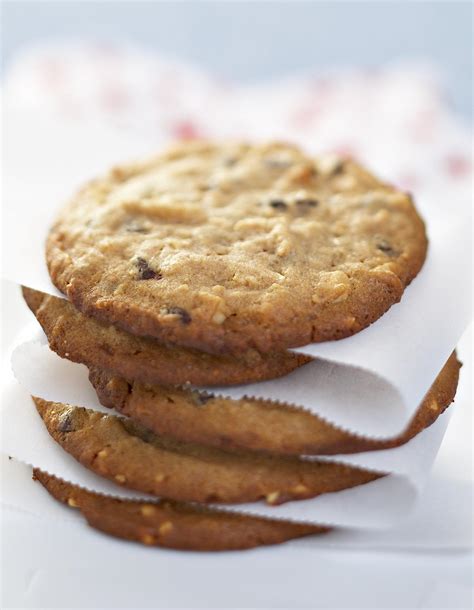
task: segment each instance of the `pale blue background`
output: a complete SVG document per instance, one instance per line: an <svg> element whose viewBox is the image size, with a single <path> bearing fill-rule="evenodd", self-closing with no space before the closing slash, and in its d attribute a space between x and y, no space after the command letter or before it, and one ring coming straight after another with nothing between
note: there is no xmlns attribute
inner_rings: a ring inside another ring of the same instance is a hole
<svg viewBox="0 0 474 610"><path fill-rule="evenodd" d="M53 37L86 37L96 39L127 39L179 57L191 59L203 64L228 77L248 81L272 77L310 68L323 68L336 65L359 64L378 66L395 59L423 58L436 62L442 68L449 98L457 110L469 117L472 105L472 2L449 2L387 2L300 2L296 1L278 2L176 2L36 1L11 0L3 3L2 35L3 63L7 63L23 45Z"/></svg>

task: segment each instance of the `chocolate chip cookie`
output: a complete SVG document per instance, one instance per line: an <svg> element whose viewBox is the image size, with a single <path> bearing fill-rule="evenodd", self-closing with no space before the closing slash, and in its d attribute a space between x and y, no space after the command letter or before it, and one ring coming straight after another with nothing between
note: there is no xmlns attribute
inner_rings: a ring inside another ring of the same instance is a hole
<svg viewBox="0 0 474 610"><path fill-rule="evenodd" d="M123 413L159 435L169 436L183 441L200 443L226 449L239 449L266 451L275 454L302 454L311 455L353 453L391 448L404 444L436 420L439 415L447 408L454 398L458 382L460 364L453 352L422 402L416 414L405 431L393 439L375 440L358 436L334 426L330 423L300 408L267 400L246 398L235 400L193 390L146 384L126 380L103 370L91 369L89 377L97 392L100 402Z"/></svg>
<svg viewBox="0 0 474 610"><path fill-rule="evenodd" d="M47 263L53 283L83 312L137 334L213 353L238 353L251 349L264 353L352 335L372 323L400 299L407 284L417 275L425 259L427 244L424 225L409 196L378 180L355 162L331 156L312 158L290 144L276 143L258 145L187 142L145 162L120 167L86 185L61 212L49 234L46 250Z"/></svg>
<svg viewBox="0 0 474 610"><path fill-rule="evenodd" d="M250 349L239 355L231 356L227 355L217 356L191 349L162 345L155 339L135 336L121 329L80 313L69 301L23 287L24 298L38 320L47 336L50 348L62 357L92 367L104 368L117 374L146 383L181 385L188 383L195 385L230 385L271 379L288 374L296 368L310 361L310 357L288 351L265 354Z"/></svg>
<svg viewBox="0 0 474 610"><path fill-rule="evenodd" d="M141 543L147 545L164 547L182 550L209 551L240 550L266 545L276 544L300 537L326 533L331 528L251 516L165 500L154 502L144 502L114 498L89 491L42 472L38 469L34 469L34 479L38 480L54 498L72 508L77 508L84 516L91 527L116 537Z"/></svg>
<svg viewBox="0 0 474 610"><path fill-rule="evenodd" d="M132 420L109 415L87 409L34 398L34 402L51 436L69 453L82 464L96 473L121 485L141 492L182 501L206 503L242 503L263 500L272 505L307 498L364 484L379 478L385 474L333 462L306 460L290 456L273 456L239 452L232 453L196 444L184 443L158 436Z"/></svg>

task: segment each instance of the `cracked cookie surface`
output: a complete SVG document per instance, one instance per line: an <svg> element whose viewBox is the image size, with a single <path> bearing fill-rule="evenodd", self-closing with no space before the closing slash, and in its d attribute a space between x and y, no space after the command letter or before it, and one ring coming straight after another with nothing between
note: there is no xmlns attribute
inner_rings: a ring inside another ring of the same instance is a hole
<svg viewBox="0 0 474 610"><path fill-rule="evenodd" d="M214 353L237 352L251 348L263 352L278 351L312 342L336 339L354 334L376 320L401 297L405 287L419 272L426 254L427 243L424 226L409 196L379 181L354 162L331 157L311 158L292 145L277 143L259 145L195 142L182 144L149 161L121 167L85 186L61 213L50 231L45 252L52 281L81 311L117 325L134 334L157 337L163 341Z"/></svg>

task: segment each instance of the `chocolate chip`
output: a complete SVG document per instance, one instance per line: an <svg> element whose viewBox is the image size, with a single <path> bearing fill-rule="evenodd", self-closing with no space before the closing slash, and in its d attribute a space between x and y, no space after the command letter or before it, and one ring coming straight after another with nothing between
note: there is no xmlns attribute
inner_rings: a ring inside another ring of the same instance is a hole
<svg viewBox="0 0 474 610"><path fill-rule="evenodd" d="M319 203L319 201L315 199L307 198L303 198L301 199L297 199L295 203L301 209L316 208Z"/></svg>
<svg viewBox="0 0 474 610"><path fill-rule="evenodd" d="M193 395L194 401L197 405L201 406L204 405L215 397L216 396L212 393L206 392L198 392L200 393L195 392Z"/></svg>
<svg viewBox="0 0 474 610"><path fill-rule="evenodd" d="M115 352L109 345L105 344L99 344L98 347L107 354L111 356L112 356L116 353Z"/></svg>
<svg viewBox="0 0 474 610"><path fill-rule="evenodd" d="M389 242L385 240L380 240L376 245L377 248L390 256L393 256L397 254Z"/></svg>
<svg viewBox="0 0 474 610"><path fill-rule="evenodd" d="M230 167L234 166L237 162L237 158L235 157L228 157L224 159L224 164L226 167Z"/></svg>
<svg viewBox="0 0 474 610"><path fill-rule="evenodd" d="M186 325L190 324L192 320L191 316L187 311L182 308L176 306L172 306L167 308L167 313L170 314L177 315L180 317L181 321L184 325Z"/></svg>
<svg viewBox="0 0 474 610"><path fill-rule="evenodd" d="M286 210L288 206L287 207L287 203L283 200L279 199L274 199L269 202L270 206L275 209L280 210Z"/></svg>
<svg viewBox="0 0 474 610"><path fill-rule="evenodd" d="M59 432L63 432L65 433L73 431L74 429L73 421L69 413L65 413L67 414L62 415L59 421L58 430Z"/></svg>
<svg viewBox="0 0 474 610"><path fill-rule="evenodd" d="M136 261L136 264L138 268L138 279L143 280L155 279L159 280L163 277L161 273L154 271L149 265L145 259L138 257Z"/></svg>
<svg viewBox="0 0 474 610"><path fill-rule="evenodd" d="M344 160L341 160L336 163L331 172L331 175L338 175L342 174L345 168L345 164Z"/></svg>

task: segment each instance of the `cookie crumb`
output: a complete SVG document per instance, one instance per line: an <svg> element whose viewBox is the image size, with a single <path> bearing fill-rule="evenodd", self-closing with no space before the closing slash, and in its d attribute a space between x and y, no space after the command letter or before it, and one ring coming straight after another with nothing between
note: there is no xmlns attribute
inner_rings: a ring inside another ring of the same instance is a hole
<svg viewBox="0 0 474 610"><path fill-rule="evenodd" d="M140 511L144 517L149 517L153 516L156 512L156 510L154 506L149 504L146 504L141 507Z"/></svg>
<svg viewBox="0 0 474 610"><path fill-rule="evenodd" d="M307 486L303 484L298 484L292 488L291 491L294 493L299 495L306 494L309 490Z"/></svg>
<svg viewBox="0 0 474 610"><path fill-rule="evenodd" d="M338 155L332 153L328 153L328 154L320 156L317 161L318 167L321 173L328 175L338 175L343 171L344 167L344 160Z"/></svg>
<svg viewBox="0 0 474 610"><path fill-rule="evenodd" d="M143 544L148 545L154 545L156 544L156 540L154 536L150 534L144 534L140 539Z"/></svg>
<svg viewBox="0 0 474 610"><path fill-rule="evenodd" d="M212 320L215 324L221 324L225 321L226 317L222 312L217 312L213 315Z"/></svg>
<svg viewBox="0 0 474 610"><path fill-rule="evenodd" d="M280 492L276 491L270 493L266 495L266 500L267 504L273 505L277 504L280 497Z"/></svg>
<svg viewBox="0 0 474 610"><path fill-rule="evenodd" d="M165 535L171 532L173 528L173 526L172 522L168 521L166 521L159 526L159 534L161 535Z"/></svg>

